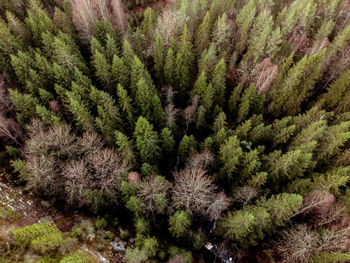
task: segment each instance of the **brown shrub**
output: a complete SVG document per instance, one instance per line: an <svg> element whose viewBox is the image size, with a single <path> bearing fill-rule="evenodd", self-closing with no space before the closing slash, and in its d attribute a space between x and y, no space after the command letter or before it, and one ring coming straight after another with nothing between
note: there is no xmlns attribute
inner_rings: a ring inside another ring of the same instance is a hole
<svg viewBox="0 0 350 263"><path fill-rule="evenodd" d="M128 182L133 185L137 185L140 181L140 174L138 172L132 171L134 172L130 172L128 175Z"/></svg>

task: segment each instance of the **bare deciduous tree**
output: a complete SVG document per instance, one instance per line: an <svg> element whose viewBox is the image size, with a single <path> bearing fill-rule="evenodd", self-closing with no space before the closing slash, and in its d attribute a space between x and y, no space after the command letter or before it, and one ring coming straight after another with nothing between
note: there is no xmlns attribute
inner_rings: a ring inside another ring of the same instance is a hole
<svg viewBox="0 0 350 263"><path fill-rule="evenodd" d="M308 226L302 224L294 226L287 230L283 231L280 238L274 245L275 250L278 255L282 258L281 262L286 263L304 263L308 262L309 257L315 254L317 247L320 242L320 238L319 234L315 231L311 230Z"/></svg>
<svg viewBox="0 0 350 263"><path fill-rule="evenodd" d="M272 63L271 58L267 58L262 61L254 68L253 72L255 76L255 81L256 85L255 86L259 94L265 94L271 87L273 82L276 78L278 73L278 66Z"/></svg>
<svg viewBox="0 0 350 263"><path fill-rule="evenodd" d="M234 201L238 203L243 206L249 204L259 196L259 190L254 187L250 186L244 186L242 187L241 187L234 192Z"/></svg>
<svg viewBox="0 0 350 263"><path fill-rule="evenodd" d="M94 24L96 20L105 20L112 21L113 24L123 30L124 30L126 21L126 15L124 11L122 3L118 0L71 0L72 5L73 9L73 22L80 33L81 40L89 41L94 32Z"/></svg>
<svg viewBox="0 0 350 263"><path fill-rule="evenodd" d="M180 171L174 173L175 183L172 190L172 194L173 208L178 209L183 209L192 214L203 215L209 216L213 219L217 218L221 215L216 214L222 210L221 207L225 207L226 201L223 193L217 194L217 187L213 183L212 179L207 175L206 170L199 168L188 167Z"/></svg>

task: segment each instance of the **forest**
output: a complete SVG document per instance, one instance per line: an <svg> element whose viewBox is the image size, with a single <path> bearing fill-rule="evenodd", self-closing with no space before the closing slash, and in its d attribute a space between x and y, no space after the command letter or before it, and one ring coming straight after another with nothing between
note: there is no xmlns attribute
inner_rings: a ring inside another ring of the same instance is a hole
<svg viewBox="0 0 350 263"><path fill-rule="evenodd" d="M92 220L82 220L69 229L61 230L52 222L44 221L17 225L16 212L1 199L5 195L0 185L0 263L95 263L99 262L154 263L207 263L212 262L235 263L350 263L350 0L0 0L0 181L38 199L47 206L69 213L81 213ZM126 245L120 260L101 261L83 247L93 247L102 253L113 240L121 240Z"/></svg>

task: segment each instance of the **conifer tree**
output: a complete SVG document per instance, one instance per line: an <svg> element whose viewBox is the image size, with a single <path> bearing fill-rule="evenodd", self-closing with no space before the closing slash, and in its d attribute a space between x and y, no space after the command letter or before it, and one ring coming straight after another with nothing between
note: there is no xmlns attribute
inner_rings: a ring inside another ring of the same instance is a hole
<svg viewBox="0 0 350 263"><path fill-rule="evenodd" d="M236 46L236 56L239 56L243 51L247 43L247 42L249 35L249 31L254 19L255 15L257 11L255 5L254 0L250 0L240 11L237 16L236 20L238 26L240 30L240 39ZM234 60L234 64L235 62L237 58L235 58Z"/></svg>
<svg viewBox="0 0 350 263"><path fill-rule="evenodd" d="M118 131L115 131L115 143L117 147L117 151L120 153L123 158L127 163L127 164L132 166L136 165L136 158L133 147L133 141L129 140L127 136L124 134Z"/></svg>
<svg viewBox="0 0 350 263"><path fill-rule="evenodd" d="M257 202L257 205L265 208L270 215L271 221L274 227L278 227L282 226L298 211L302 204L303 199L301 195L293 194L281 193L283 194L273 195L268 199L262 199Z"/></svg>
<svg viewBox="0 0 350 263"><path fill-rule="evenodd" d="M190 83L192 70L194 66L194 58L192 45L190 39L190 35L186 24L183 32L180 42L178 51L176 57L176 63L175 67L176 71L176 85L179 91L178 95L181 101L186 97L186 89L189 87Z"/></svg>
<svg viewBox="0 0 350 263"><path fill-rule="evenodd" d="M169 230L174 237L179 238L186 232L191 224L191 219L189 215L184 211L176 211L174 215L170 216L169 221Z"/></svg>
<svg viewBox="0 0 350 263"><path fill-rule="evenodd" d="M140 80L143 79L143 80L147 86L153 89L154 89L154 85L150 75L144 65L137 56L134 56L132 64L131 72L130 85L130 91L132 96L135 96L138 88L137 86Z"/></svg>
<svg viewBox="0 0 350 263"><path fill-rule="evenodd" d="M149 7L144 11L144 18L142 24L142 32L146 40L147 46L149 46L154 38L155 25L156 19L156 15L153 9Z"/></svg>
<svg viewBox="0 0 350 263"><path fill-rule="evenodd" d="M263 108L264 98L264 96L262 95L257 94L257 92L254 86L255 85L250 85L249 88L245 89L243 92L239 106L238 113L238 122L240 122L245 120L252 114L261 112Z"/></svg>
<svg viewBox="0 0 350 263"><path fill-rule="evenodd" d="M165 154L171 154L174 152L175 142L175 141L170 129L166 127L167 128L162 129L161 134L162 149Z"/></svg>
<svg viewBox="0 0 350 263"><path fill-rule="evenodd" d="M211 35L211 26L210 22L211 22L210 14L211 13L207 12L202 22L199 26L196 32L195 42L197 53L197 54L201 54L203 50L207 49L209 47Z"/></svg>
<svg viewBox="0 0 350 263"><path fill-rule="evenodd" d="M175 78L176 80L175 62L175 56L174 52L172 48L169 48L165 59L164 71L164 75L166 84L170 85L175 86L176 83Z"/></svg>
<svg viewBox="0 0 350 263"><path fill-rule="evenodd" d="M158 126L162 123L163 115L163 111L160 100L156 92L154 87L148 85L144 79L140 79L138 83L137 84L137 89L136 94L135 101L138 106L140 110L140 114Z"/></svg>
<svg viewBox="0 0 350 263"><path fill-rule="evenodd" d="M211 82L212 86L213 87L215 92L214 95L214 99L215 97L214 103L218 104L219 106L223 106L225 102L226 82L226 67L224 59L221 59L216 65L213 71L212 76Z"/></svg>
<svg viewBox="0 0 350 263"><path fill-rule="evenodd" d="M126 90L125 90L119 83L117 87L118 105L120 110L124 115L126 119L129 123L131 125L133 125L134 115L135 112L133 106L132 100L129 96Z"/></svg>
<svg viewBox="0 0 350 263"><path fill-rule="evenodd" d="M212 36L213 41L215 44L219 53L221 58L227 59L226 57L228 53L229 47L230 38L232 30L232 26L228 23L227 18L228 20L226 13L225 13L218 17L218 18L215 25Z"/></svg>
<svg viewBox="0 0 350 263"><path fill-rule="evenodd" d="M178 154L183 162L184 161L193 154L197 151L197 143L194 136L193 135L187 136L189 135L184 135L184 136L182 139L179 144L178 153Z"/></svg>
<svg viewBox="0 0 350 263"><path fill-rule="evenodd" d="M121 58L116 55L114 55L111 67L111 76L113 81L113 85L117 85L119 84L123 87L128 87L130 79L130 73L125 63L123 58Z"/></svg>
<svg viewBox="0 0 350 263"><path fill-rule="evenodd" d="M13 89L9 89L9 94L11 101L15 107L19 114L17 114L17 118L20 124L23 125L29 122L31 118L35 117L36 115L36 107L39 103L37 99L31 95L29 94L23 94Z"/></svg>
<svg viewBox="0 0 350 263"><path fill-rule="evenodd" d="M160 34L157 34L156 37L155 41L154 54L154 61L155 65L154 66L156 73L157 78L161 81L163 81L164 75L165 69L164 71L165 63L165 47L163 41L163 40Z"/></svg>
<svg viewBox="0 0 350 263"><path fill-rule="evenodd" d="M92 57L92 61L95 69L95 74L96 76L102 84L106 86L108 91L110 91L110 86L112 78L111 73L111 66L106 59L104 55L99 52L96 49Z"/></svg>
<svg viewBox="0 0 350 263"><path fill-rule="evenodd" d="M136 141L136 146L141 158L142 162L156 163L159 159L161 153L161 149L159 145L160 141L157 132L153 130L153 125L148 122L145 118L141 116L137 121L135 127L134 133L134 137Z"/></svg>
<svg viewBox="0 0 350 263"><path fill-rule="evenodd" d="M240 142L237 136L232 136L227 139L223 145L221 145L219 153L219 157L222 164L221 173L225 174L224 175L229 181L234 179L233 176L234 174L237 170L238 165L243 154L243 150L240 146Z"/></svg>
<svg viewBox="0 0 350 263"><path fill-rule="evenodd" d="M270 225L270 216L267 211L267 210L261 207L250 206L243 209L228 213L228 215L219 222L219 232L223 234L224 237L232 240L236 240L244 246L255 245L257 244L257 240L264 238L264 234L261 230Z"/></svg>
<svg viewBox="0 0 350 263"><path fill-rule="evenodd" d="M73 116L74 119L76 123L77 127L83 131L94 131L94 121L92 116L88 109L88 107L85 102L81 100L80 96L70 91L66 91L67 100L68 104L67 103L67 108Z"/></svg>

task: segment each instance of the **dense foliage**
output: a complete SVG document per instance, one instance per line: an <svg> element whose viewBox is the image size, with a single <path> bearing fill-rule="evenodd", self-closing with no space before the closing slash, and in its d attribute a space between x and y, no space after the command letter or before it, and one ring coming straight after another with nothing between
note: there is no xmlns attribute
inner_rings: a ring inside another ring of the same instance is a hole
<svg viewBox="0 0 350 263"><path fill-rule="evenodd" d="M232 258L238 262L345 262L349 259L350 159L350 3L346 0L193 0L167 1L162 9L140 8L152 1L88 0L1 0L0 5L0 138L10 157L15 181L39 196L61 202L74 209L84 209L96 214L116 217L132 232L135 247L126 249L125 258L128 263L156 262L190 262L207 242L211 243L215 255L223 259ZM43 235L33 226L30 231L39 232L32 238L22 238L21 230L13 231L14 238L42 254L64 241L55 231ZM136 6L144 12L141 19L127 10ZM72 254L60 262L75 262Z"/></svg>

